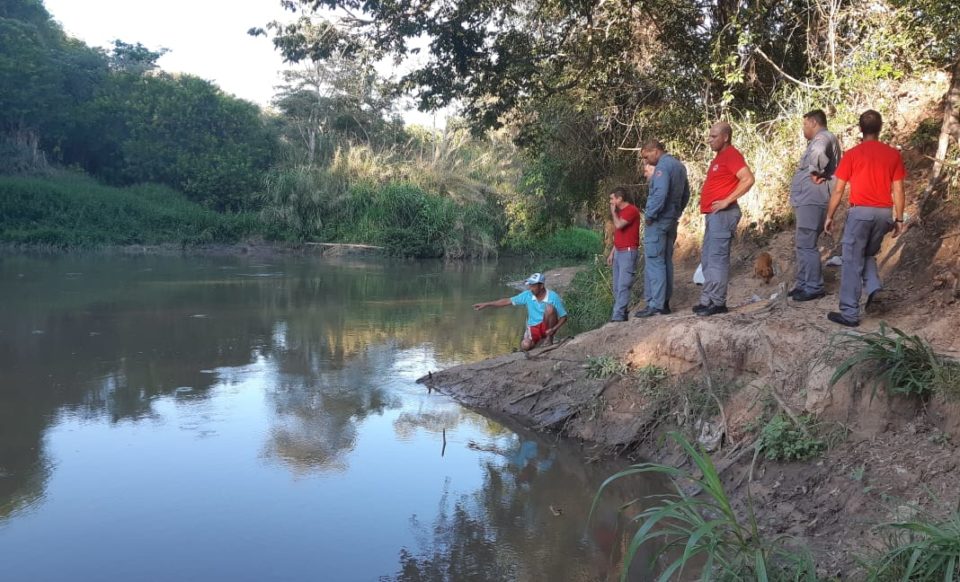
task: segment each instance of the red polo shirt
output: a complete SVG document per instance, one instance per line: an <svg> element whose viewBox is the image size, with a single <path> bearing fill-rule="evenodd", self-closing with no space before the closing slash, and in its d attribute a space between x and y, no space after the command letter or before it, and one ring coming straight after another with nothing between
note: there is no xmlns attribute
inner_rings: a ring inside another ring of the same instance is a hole
<svg viewBox="0 0 960 582"><path fill-rule="evenodd" d="M906 173L900 152L894 148L878 141L865 141L849 150L843 155L835 173L836 177L850 183L850 204L856 206L864 206L888 208L893 206L892 191L892 183L904 179Z"/></svg>
<svg viewBox="0 0 960 582"><path fill-rule="evenodd" d="M618 215L620 219L627 221L628 224L622 228L615 228L614 237L614 245L616 249L623 250L630 248L636 249L639 245L640 213L636 206L628 203L623 208L618 210Z"/></svg>
<svg viewBox="0 0 960 582"><path fill-rule="evenodd" d="M711 163L701 190L701 196L700 209L703 214L708 214L712 212L711 206L713 202L724 199L733 192L739 183L736 174L747 165L741 153L734 146L728 146L717 154Z"/></svg>

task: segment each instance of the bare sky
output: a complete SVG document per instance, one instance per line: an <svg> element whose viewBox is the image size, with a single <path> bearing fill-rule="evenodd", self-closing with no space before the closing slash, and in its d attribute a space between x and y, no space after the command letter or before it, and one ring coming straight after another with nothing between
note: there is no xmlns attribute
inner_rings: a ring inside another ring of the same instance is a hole
<svg viewBox="0 0 960 582"><path fill-rule="evenodd" d="M115 38L130 43L139 42L151 49L166 48L170 50L158 63L165 71L189 73L217 83L224 91L267 107L280 80L278 72L286 66L268 38L248 36L247 29L275 20L289 20L292 14L281 9L279 0L119 0L45 0L45 7L69 34L93 46L107 47ZM406 110L403 117L407 122L430 126L434 125L433 115ZM443 127L439 114L435 125Z"/></svg>

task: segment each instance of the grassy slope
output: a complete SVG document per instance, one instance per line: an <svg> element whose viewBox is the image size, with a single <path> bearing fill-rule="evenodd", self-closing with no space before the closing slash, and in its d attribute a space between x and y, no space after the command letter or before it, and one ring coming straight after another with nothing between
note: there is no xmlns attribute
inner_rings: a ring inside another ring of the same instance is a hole
<svg viewBox="0 0 960 582"><path fill-rule="evenodd" d="M61 248L86 248L109 245L173 243L186 244L233 242L252 235L259 229L254 215L222 214L203 208L172 189L151 184L120 188L105 186L83 175L62 174L54 177L36 178L0 176L0 243L46 246Z"/></svg>

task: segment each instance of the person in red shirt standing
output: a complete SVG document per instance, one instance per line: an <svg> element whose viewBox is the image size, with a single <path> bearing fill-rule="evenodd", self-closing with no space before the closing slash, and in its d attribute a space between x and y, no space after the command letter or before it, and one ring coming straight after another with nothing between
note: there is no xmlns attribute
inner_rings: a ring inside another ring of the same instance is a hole
<svg viewBox="0 0 960 582"><path fill-rule="evenodd" d="M607 259L607 264L613 267L613 285L614 305L610 322L622 322L627 320L631 289L636 271L639 243L640 213L636 206L628 202L626 189L618 186L610 194L609 198L611 218L614 225L614 244Z"/></svg>
<svg viewBox="0 0 960 582"><path fill-rule="evenodd" d="M860 325L860 297L865 286L868 294L867 307L871 304L882 285L875 256L879 252L884 236L893 229L893 237L898 237L903 231L903 215L905 203L904 183L905 168L899 151L879 141L883 121L879 112L869 110L861 114L859 121L862 137L861 143L845 153L835 173L837 181L830 200L824 230L832 235L833 218L848 182L850 186L850 207L847 213L842 240L842 265L839 304L840 311L827 314L830 321L850 327Z"/></svg>
<svg viewBox="0 0 960 582"><path fill-rule="evenodd" d="M731 144L732 128L728 123L720 122L710 128L708 144L716 154L708 169L701 193L700 209L705 216L706 227L702 247L702 267L705 280L699 303L693 308L693 312L704 317L727 312L726 299L729 277L730 247L742 214L736 200L749 191L756 180L740 152Z"/></svg>

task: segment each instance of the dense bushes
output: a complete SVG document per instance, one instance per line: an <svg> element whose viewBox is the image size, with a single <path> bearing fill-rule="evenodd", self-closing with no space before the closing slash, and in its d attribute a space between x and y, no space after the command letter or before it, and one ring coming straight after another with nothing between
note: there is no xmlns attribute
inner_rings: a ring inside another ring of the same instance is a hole
<svg viewBox="0 0 960 582"><path fill-rule="evenodd" d="M0 242L64 248L93 247L101 245L148 244L171 242L186 244L232 242L252 236L259 229L255 216L250 214L224 214L202 208L170 188L153 185L136 186L122 189L104 186L82 176L65 175L54 178L28 178L0 177Z"/></svg>
<svg viewBox="0 0 960 582"><path fill-rule="evenodd" d="M505 241L505 251L515 254L526 254L550 258L589 259L602 252L602 237L598 232L588 229L572 227L559 230L552 233L540 236L529 234L510 237Z"/></svg>

